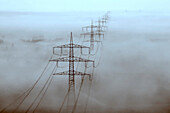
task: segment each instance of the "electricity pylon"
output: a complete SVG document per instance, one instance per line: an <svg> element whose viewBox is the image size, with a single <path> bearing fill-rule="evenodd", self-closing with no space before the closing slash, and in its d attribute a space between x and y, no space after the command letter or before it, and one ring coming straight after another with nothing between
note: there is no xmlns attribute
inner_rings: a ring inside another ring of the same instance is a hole
<svg viewBox="0 0 170 113"><path fill-rule="evenodd" d="M105 18L100 18L102 19L99 18L97 22L98 22L98 26L99 26L102 28L106 28L107 26L106 27L107 20L106 22ZM100 25L99 24L100 22Z"/></svg>
<svg viewBox="0 0 170 113"><path fill-rule="evenodd" d="M110 11L108 11L102 18L102 22L103 20L105 24L108 22L109 18Z"/></svg>
<svg viewBox="0 0 170 113"><path fill-rule="evenodd" d="M103 36L104 39L104 37L105 28L107 28L107 26L104 26L106 25L102 23L104 22L105 24L105 21L104 21L99 18L97 22L98 24L96 32L98 33L99 39L100 40L101 40L101 36Z"/></svg>
<svg viewBox="0 0 170 113"><path fill-rule="evenodd" d="M90 42L90 50L93 51L94 49L94 42L101 42L99 40L95 40L94 37L97 35L98 36L102 35L104 39L104 34L103 34L99 32L97 32L98 28L98 26L93 25L93 21L92 21L90 26L88 26L82 27L82 31L84 31L84 29L86 29L84 34L83 32L81 35L82 36L83 35L85 39L86 36L90 36L90 40L87 40L87 42Z"/></svg>
<svg viewBox="0 0 170 113"><path fill-rule="evenodd" d="M75 57L74 54L74 48L81 48L79 49L86 48L90 48L88 47L76 44L73 44L73 40L72 33L71 31L70 43L68 44L54 47L53 49L56 48L68 48L69 50L69 57L62 57L57 59L53 59L49 61L53 61L57 63L58 66L58 62L69 62L69 70L67 71L56 73L52 74L55 75L67 75L69 76L69 80L68 91L69 92L68 97L68 101L67 99L68 105L69 107L67 108L73 107L73 106L75 102L75 96L76 98L75 91L75 75L85 76L85 75L89 76L89 79L92 80L92 75L90 74L88 74L84 72L80 72L74 69L75 65L74 66L74 62L84 62L85 64L85 68L87 67L87 63L90 62L92 62L93 63L93 67L94 67L94 62L93 60L85 59L84 59L80 57ZM71 109L67 110L70 112Z"/></svg>

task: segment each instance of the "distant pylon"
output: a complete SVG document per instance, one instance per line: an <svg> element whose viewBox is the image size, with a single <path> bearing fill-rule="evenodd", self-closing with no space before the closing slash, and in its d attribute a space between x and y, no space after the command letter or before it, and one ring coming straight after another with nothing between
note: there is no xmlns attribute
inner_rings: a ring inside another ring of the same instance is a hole
<svg viewBox="0 0 170 113"><path fill-rule="evenodd" d="M86 36L90 36L90 40L87 40L87 42L90 42L90 50L93 51L94 51L94 42L100 42L100 40L96 40L94 39L96 35L97 36L102 35L104 38L104 34L103 34L99 32L98 33L98 29L99 27L95 25L93 25L93 21L92 21L90 26L88 26L82 27L82 31L86 33L82 33L81 36L83 35L85 39Z"/></svg>

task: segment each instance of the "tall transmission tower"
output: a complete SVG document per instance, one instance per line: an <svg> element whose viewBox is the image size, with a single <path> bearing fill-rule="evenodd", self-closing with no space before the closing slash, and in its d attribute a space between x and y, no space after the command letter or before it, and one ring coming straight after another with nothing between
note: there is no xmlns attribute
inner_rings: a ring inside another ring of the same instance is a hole
<svg viewBox="0 0 170 113"><path fill-rule="evenodd" d="M69 91L68 97L68 101L67 99L68 105L69 106L68 109L69 109L68 111L69 113L71 109L69 108L74 107L73 106L75 102L75 96L76 98L75 91L75 75L85 76L85 75L89 76L89 79L92 80L92 75L90 74L88 74L84 72L80 72L76 70L75 69L75 64L73 63L78 62L84 62L85 64L85 68L87 67L87 63L90 62L92 62L93 63L93 67L94 67L94 62L93 60L85 59L84 59L80 57L75 57L74 54L74 48L80 48L82 53L82 48L90 48L88 47L76 44L73 44L73 40L72 33L71 31L70 43L69 44L53 47L53 52L55 48L61 48L61 50L64 48L68 48L69 50L69 57L61 57L61 58L49 60L55 62L56 62L58 66L58 62L69 62L69 70L67 71L56 73L52 74L55 75L67 75L69 76L68 87L68 93Z"/></svg>
<svg viewBox="0 0 170 113"><path fill-rule="evenodd" d="M98 24L96 32L98 33L99 39L100 41L101 39L101 35L102 37L102 34L104 39L104 34L106 26L105 25L106 21L104 21L99 18L97 22Z"/></svg>
<svg viewBox="0 0 170 113"><path fill-rule="evenodd" d="M100 22L101 29L102 28L106 28L107 26L106 27L107 21L105 18L105 16L101 18L99 18L97 22L98 22L98 27Z"/></svg>
<svg viewBox="0 0 170 113"><path fill-rule="evenodd" d="M109 11L101 18L104 24L105 23L106 24L108 22L109 18L110 11L109 13Z"/></svg>
<svg viewBox="0 0 170 113"><path fill-rule="evenodd" d="M90 50L93 51L94 49L94 42L99 42L101 41L97 40L94 39L96 35L99 36L101 36L102 35L104 39L104 34L100 32L98 32L98 30L99 26L97 26L93 25L93 21L92 21L90 26L88 26L82 27L82 31L85 31L85 33L82 33L81 36L83 35L85 39L86 36L90 36L90 40L87 40L87 42L90 42Z"/></svg>

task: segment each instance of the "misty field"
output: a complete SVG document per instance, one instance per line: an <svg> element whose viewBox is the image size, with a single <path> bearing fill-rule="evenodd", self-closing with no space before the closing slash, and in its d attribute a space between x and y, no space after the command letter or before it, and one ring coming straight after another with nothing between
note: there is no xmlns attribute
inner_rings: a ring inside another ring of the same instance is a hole
<svg viewBox="0 0 170 113"><path fill-rule="evenodd" d="M111 13L107 31L104 39L101 53L102 55L99 65L95 70L93 82L88 107L88 113L106 113L121 112L130 113L141 112L166 113L170 112L170 34L170 14L166 13L152 12L141 12L143 11L130 12L126 11L118 12L111 12ZM74 12L52 13L36 13L0 12L0 109L7 105L19 95L28 89L36 80L45 66L52 54L52 46L68 43L70 34L70 32L73 32L74 42L77 43L81 41L80 37L81 27L91 24L92 19L94 22L105 12L80 12L72 13ZM55 77L51 86L40 106L38 111L42 113L47 111L51 113L57 111L61 104L66 93L67 83L67 77ZM86 89L82 93L79 104L83 106L83 101L87 97ZM23 104L21 111L25 109L31 103L32 97ZM32 95L34 97L44 81L42 81ZM78 107L77 111L81 112L82 107ZM13 107L8 110L10 111Z"/></svg>

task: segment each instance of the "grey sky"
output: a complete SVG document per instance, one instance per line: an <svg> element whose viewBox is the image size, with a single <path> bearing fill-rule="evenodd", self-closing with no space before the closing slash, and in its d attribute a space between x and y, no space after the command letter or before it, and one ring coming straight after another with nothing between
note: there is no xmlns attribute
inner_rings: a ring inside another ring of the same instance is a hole
<svg viewBox="0 0 170 113"><path fill-rule="evenodd" d="M169 5L170 7L170 0L0 0L0 11L32 11L45 12L64 11L98 11L103 10L101 11L110 10L139 10L164 11L168 11L170 10Z"/></svg>

